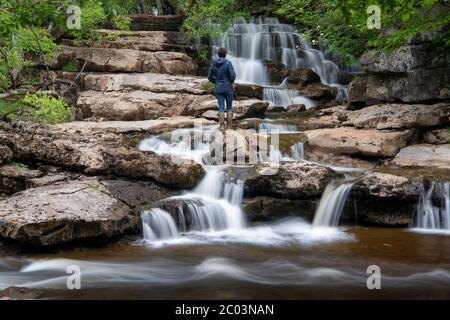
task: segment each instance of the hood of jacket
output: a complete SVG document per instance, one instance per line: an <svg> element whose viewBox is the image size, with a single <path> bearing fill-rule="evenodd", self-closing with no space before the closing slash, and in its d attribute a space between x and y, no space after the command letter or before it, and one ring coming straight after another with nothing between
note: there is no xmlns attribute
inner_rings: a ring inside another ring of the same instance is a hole
<svg viewBox="0 0 450 320"><path fill-rule="evenodd" d="M213 61L213 65L216 67L219 67L226 63L228 60L226 58L222 58L220 57L218 58Z"/></svg>

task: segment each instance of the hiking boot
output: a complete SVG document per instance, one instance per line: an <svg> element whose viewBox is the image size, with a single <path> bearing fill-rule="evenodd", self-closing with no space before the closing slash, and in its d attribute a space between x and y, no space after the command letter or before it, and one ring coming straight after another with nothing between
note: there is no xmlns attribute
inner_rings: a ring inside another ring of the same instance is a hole
<svg viewBox="0 0 450 320"><path fill-rule="evenodd" d="M232 126L233 116L233 112L227 112L227 129L233 129Z"/></svg>
<svg viewBox="0 0 450 320"><path fill-rule="evenodd" d="M223 131L224 130L226 129L225 120L224 112L219 112L219 129Z"/></svg>

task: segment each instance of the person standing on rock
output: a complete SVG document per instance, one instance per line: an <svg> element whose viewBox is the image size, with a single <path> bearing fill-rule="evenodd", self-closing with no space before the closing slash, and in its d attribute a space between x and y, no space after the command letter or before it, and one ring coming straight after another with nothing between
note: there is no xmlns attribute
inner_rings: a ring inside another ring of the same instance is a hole
<svg viewBox="0 0 450 320"><path fill-rule="evenodd" d="M226 101L227 119L227 128L231 129L233 116L232 108L233 98L233 86L236 76L232 63L226 59L227 50L222 47L218 49L218 58L213 61L210 68L208 76L208 80L215 84L215 93L218 101L219 111L219 121L221 130L225 130L225 103Z"/></svg>

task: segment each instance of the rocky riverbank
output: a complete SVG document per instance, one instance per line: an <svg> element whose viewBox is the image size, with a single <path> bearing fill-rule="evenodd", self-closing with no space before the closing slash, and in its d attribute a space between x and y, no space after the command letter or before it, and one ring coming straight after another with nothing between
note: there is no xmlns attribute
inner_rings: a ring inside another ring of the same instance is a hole
<svg viewBox="0 0 450 320"><path fill-rule="evenodd" d="M205 174L204 167L198 163L155 152L140 150L137 145L145 138L170 136L172 130L191 128L198 125L217 126L216 102L206 78L197 76L197 66L189 53L186 35L176 30L154 30L158 24L154 20L150 23L142 17L134 22L136 31L124 33L108 30L100 32L114 35L113 39L94 42L91 46L66 38L51 66L54 79L75 79L74 104L76 121L58 125L41 125L18 121L0 124L0 238L22 244L44 247L86 241L106 240L141 231L141 210L153 206L161 200L197 186ZM302 104L280 108L263 101L264 88L256 85L236 84L235 122L242 129L232 133L230 139L240 143L233 152L243 149L248 158L249 143L248 134L255 136L263 128L289 128L290 132L281 136L280 152L284 153L300 142L304 148L303 159L283 160L275 174L265 175L271 164L265 163L249 166L242 178L245 190L243 208L251 222L262 222L290 216L300 216L310 220L325 188L332 180L344 178L349 166L359 169L354 175L355 181L343 214L343 223L376 226L403 227L410 225L423 182L450 180L450 103L448 93L448 66L440 62L430 65L420 43L414 42L388 56L384 55L374 60L365 55L360 59L367 73L363 79L357 79L350 83L347 103L335 101L338 94L337 88L323 84L317 74L309 69L288 70L284 65L266 63L272 78L287 79L287 86L314 101L316 107L308 108ZM73 60L84 71L79 74L61 71L62 65Z"/></svg>

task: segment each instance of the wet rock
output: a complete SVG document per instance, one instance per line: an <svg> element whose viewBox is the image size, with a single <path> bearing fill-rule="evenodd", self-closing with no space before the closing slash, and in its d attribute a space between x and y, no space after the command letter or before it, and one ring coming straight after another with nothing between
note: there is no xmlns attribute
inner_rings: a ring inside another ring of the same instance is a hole
<svg viewBox="0 0 450 320"><path fill-rule="evenodd" d="M211 96L171 93L158 93L147 91L142 91L118 92L114 91L108 92L101 92L88 90L81 93L77 102L77 107L80 111L83 119L102 120L136 121L154 119L161 117L179 116L191 113L189 110L198 105L203 101L211 99Z"/></svg>
<svg viewBox="0 0 450 320"><path fill-rule="evenodd" d="M288 76L289 70L285 65L278 61L264 60L263 63L266 68L266 71L271 81L278 84L280 83Z"/></svg>
<svg viewBox="0 0 450 320"><path fill-rule="evenodd" d="M394 131L364 130L347 127L340 127L342 128L310 130L305 132L308 138L308 144L313 147L316 147L340 154L359 155L370 157L390 157L395 156L400 149L410 143L414 137L414 130Z"/></svg>
<svg viewBox="0 0 450 320"><path fill-rule="evenodd" d="M353 110L362 108L366 106L366 98L367 80L366 78L362 78L353 81L350 83L347 96L348 105L348 109Z"/></svg>
<svg viewBox="0 0 450 320"><path fill-rule="evenodd" d="M392 129L419 128L429 128L446 125L450 124L450 103L440 103L435 105L413 104L390 104L374 105L352 113L350 122L356 127L361 128Z"/></svg>
<svg viewBox="0 0 450 320"><path fill-rule="evenodd" d="M301 95L314 100L332 100L336 97L337 93L337 89L320 83L316 83L309 85L301 90Z"/></svg>
<svg viewBox="0 0 450 320"><path fill-rule="evenodd" d="M1 290L0 291L0 300L17 300L38 299L42 294L39 290L31 289L23 287L16 287L12 286Z"/></svg>
<svg viewBox="0 0 450 320"><path fill-rule="evenodd" d="M245 193L246 197L259 196L265 196L278 197L292 199L304 199L319 198L328 183L333 179L340 176L329 168L300 161L275 164L258 164L255 169L255 173L249 176L245 180Z"/></svg>
<svg viewBox="0 0 450 320"><path fill-rule="evenodd" d="M61 45L57 54L51 64L52 68L57 69L61 69L67 62L76 60L80 66L86 61L85 71L112 72L152 72L184 75L191 74L195 74L196 66L193 60L184 53L160 51L155 52L121 49L89 48L91 47L73 47Z"/></svg>
<svg viewBox="0 0 450 320"><path fill-rule="evenodd" d="M188 161L182 161L172 156L159 156L151 152L140 151L136 146L142 135L134 136L135 132L128 131L131 135L108 132L97 129L102 128L94 125L83 127L82 123L78 127L75 122L70 124L45 127L35 125L31 126L19 124L15 129L5 124L0 125L0 139L7 141L12 147L15 154L19 159L32 159L70 168L89 174L105 174L112 173L135 178L152 179L163 184L179 188L190 188L196 185L205 172L199 164ZM124 127L132 131L132 127ZM125 129L119 126L119 130Z"/></svg>
<svg viewBox="0 0 450 320"><path fill-rule="evenodd" d="M287 111L285 107L279 106L269 106L268 110L266 111L270 112L275 113L285 112Z"/></svg>
<svg viewBox="0 0 450 320"><path fill-rule="evenodd" d="M9 163L12 161L13 157L13 153L9 147L2 145L0 145L0 165L3 164Z"/></svg>
<svg viewBox="0 0 450 320"><path fill-rule="evenodd" d="M140 220L130 207L110 196L105 188L100 184L96 178L91 178L84 180L35 188L18 193L4 200L0 200L0 237L35 246L45 246L96 238L109 238L123 234L127 232L140 230Z"/></svg>
<svg viewBox="0 0 450 320"><path fill-rule="evenodd" d="M268 197L257 197L253 198L250 198L243 201L242 207L250 222L268 222L289 217L301 217L309 221L312 221L314 216L315 210L318 200L314 200L308 199L304 200L290 199L284 199Z"/></svg>
<svg viewBox="0 0 450 320"><path fill-rule="evenodd" d="M305 105L303 104L296 104L288 106L286 111L289 112L303 112L307 110Z"/></svg>
<svg viewBox="0 0 450 320"><path fill-rule="evenodd" d="M320 76L313 71L313 70L305 68L301 68L297 69L291 70L288 73L288 80L287 80L289 84L294 84L301 88L309 85L315 83L320 83L321 81Z"/></svg>
<svg viewBox="0 0 450 320"><path fill-rule="evenodd" d="M447 169L450 168L450 144L435 145L427 144L417 144L402 148L391 162L391 164L402 167L422 167L445 168Z"/></svg>
<svg viewBox="0 0 450 320"><path fill-rule="evenodd" d="M201 95L206 94L205 86L209 81L205 78L190 76L182 76L154 73L144 73L122 74L87 74L84 78L84 89L89 90L105 92L106 91L131 91L135 90L142 91L149 91L157 93L177 93Z"/></svg>
<svg viewBox="0 0 450 320"><path fill-rule="evenodd" d="M258 99L262 100L264 96L264 88L261 86L250 84L241 84L235 83L234 86L234 94L239 97L239 96Z"/></svg>
<svg viewBox="0 0 450 320"><path fill-rule="evenodd" d="M94 41L84 41L64 39L60 42L64 45L83 47L89 47L115 49L127 49L145 51L185 51L188 47L188 39L186 34L181 32L155 31L124 31L103 29L97 31L100 35L100 40Z"/></svg>
<svg viewBox="0 0 450 320"><path fill-rule="evenodd" d="M450 143L450 130L446 129L439 129L435 130L431 130L424 133L423 138L426 143L431 144L443 144Z"/></svg>

